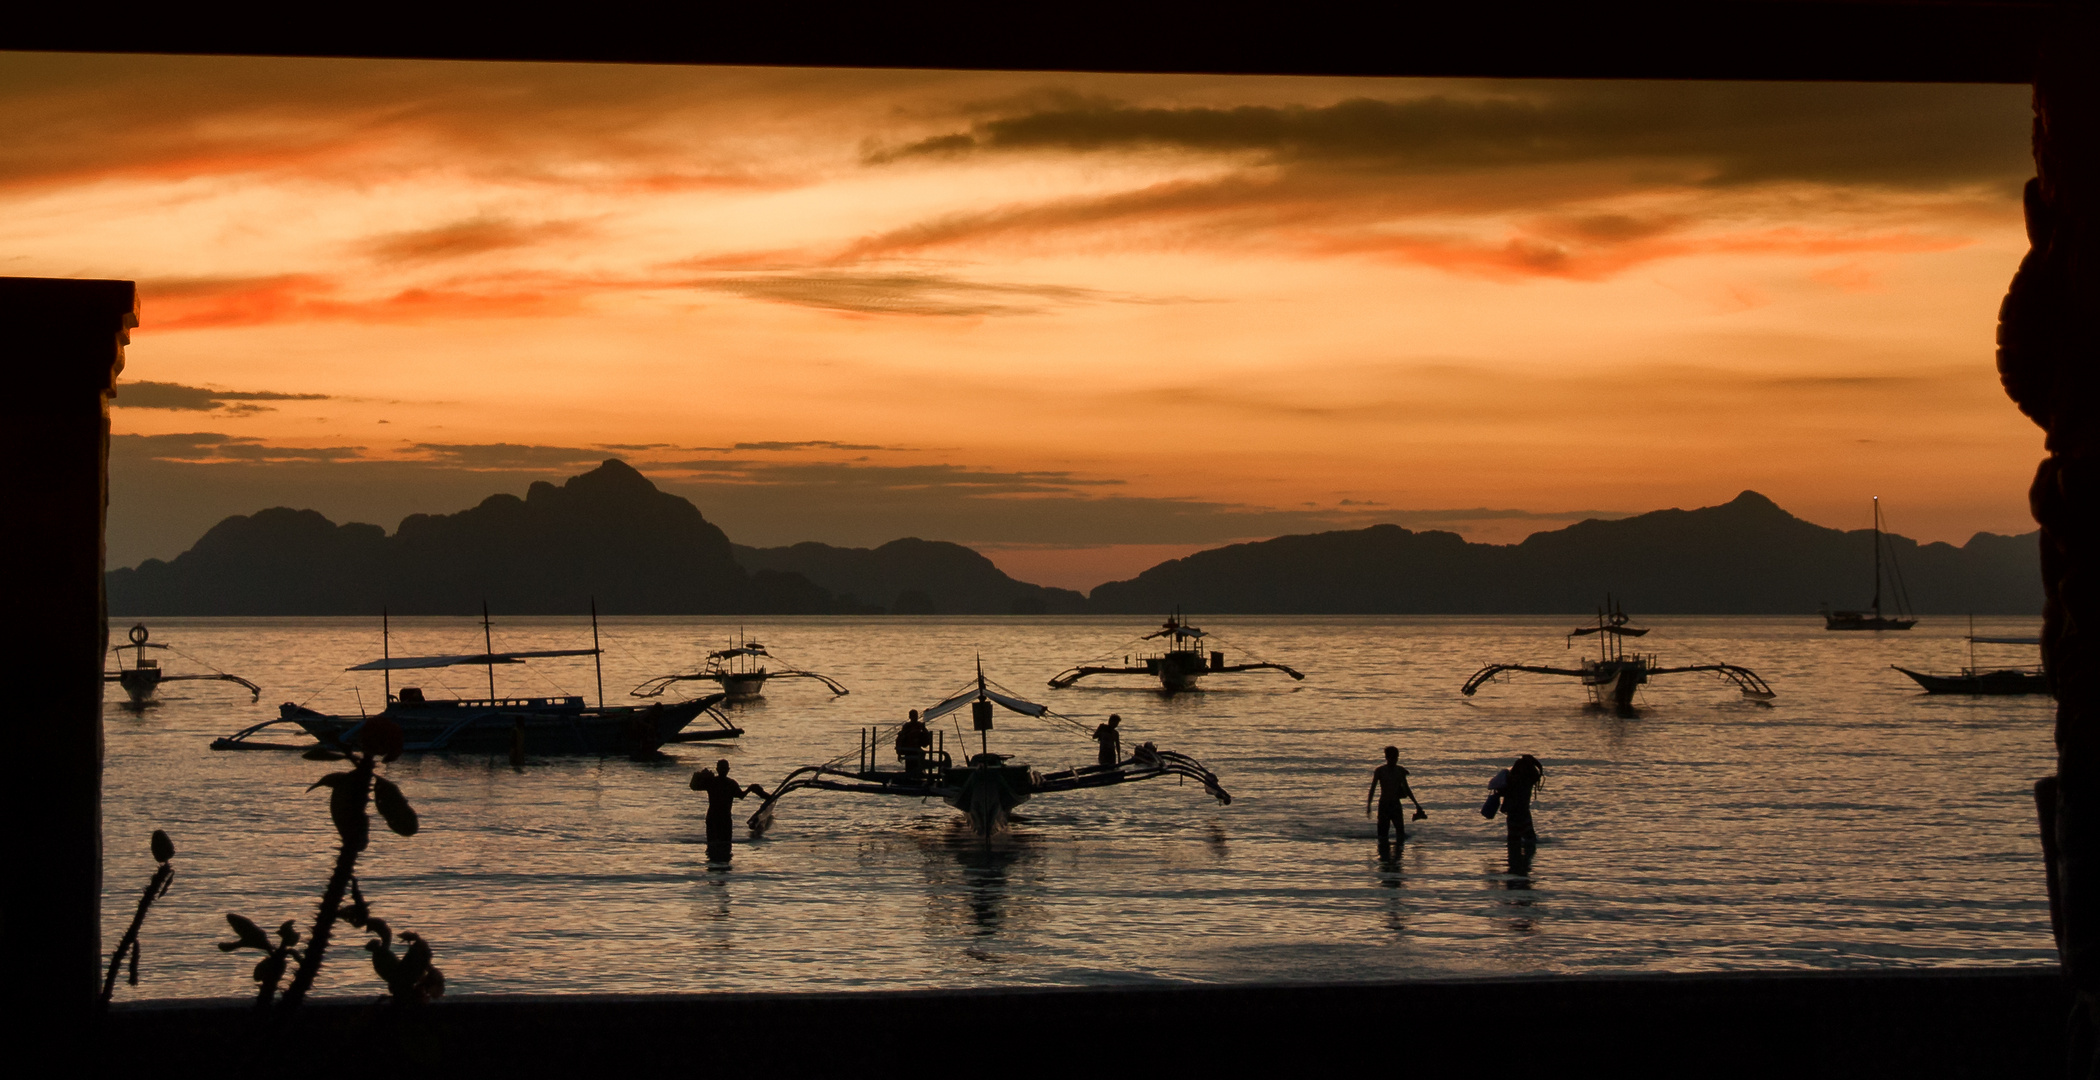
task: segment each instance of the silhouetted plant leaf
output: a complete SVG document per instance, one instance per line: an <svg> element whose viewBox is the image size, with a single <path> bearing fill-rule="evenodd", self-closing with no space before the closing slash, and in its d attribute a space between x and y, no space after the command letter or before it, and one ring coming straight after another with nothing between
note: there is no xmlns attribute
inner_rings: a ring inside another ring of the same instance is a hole
<svg viewBox="0 0 2100 1080"><path fill-rule="evenodd" d="M391 830L404 837L415 835L419 829L418 815L402 794L397 786L385 778L375 778L373 790L373 802Z"/></svg>
<svg viewBox="0 0 2100 1080"><path fill-rule="evenodd" d="M366 796L364 781L366 774L357 772L328 774L316 781L308 790L325 786L330 789L330 811L332 820L344 845L354 850L362 850L369 842L369 820L364 808Z"/></svg>
<svg viewBox="0 0 2100 1080"><path fill-rule="evenodd" d="M164 831L156 829L152 834L151 841L151 851L154 858L157 862L166 862L174 856L175 850L172 841Z"/></svg>
<svg viewBox="0 0 2100 1080"><path fill-rule="evenodd" d="M234 941L217 943L220 950L230 952L244 947L255 948L268 953L271 949L270 943L258 926L249 919L234 913L227 913L226 919L238 939Z"/></svg>
<svg viewBox="0 0 2100 1080"><path fill-rule="evenodd" d="M384 762L391 762L397 759L404 750L404 734L400 726L388 717L378 716L366 721L359 735L360 744L368 754L377 754Z"/></svg>
<svg viewBox="0 0 2100 1080"><path fill-rule="evenodd" d="M389 925L381 918L370 918L366 924L366 929L378 936L381 941L391 944L393 935Z"/></svg>
<svg viewBox="0 0 2100 1080"><path fill-rule="evenodd" d="M286 920L280 926L277 932L282 943L286 948L295 945L300 939L300 935L296 929L294 920Z"/></svg>
<svg viewBox="0 0 2100 1080"><path fill-rule="evenodd" d="M366 943L366 947L371 954L373 969L380 979L392 987L399 964L399 960L387 944L375 939Z"/></svg>

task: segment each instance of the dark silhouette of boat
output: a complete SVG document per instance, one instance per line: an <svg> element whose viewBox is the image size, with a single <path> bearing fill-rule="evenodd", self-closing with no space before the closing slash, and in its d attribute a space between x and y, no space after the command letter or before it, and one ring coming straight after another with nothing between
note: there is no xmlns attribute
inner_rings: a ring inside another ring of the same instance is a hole
<svg viewBox="0 0 2100 1080"><path fill-rule="evenodd" d="M1887 562L1891 574L1898 614L1894 616L1884 615L1882 609L1883 585L1883 528L1878 496L1874 496L1873 508L1874 593L1869 611L1846 610L1832 611L1826 605L1822 613L1826 620L1826 631L1911 630L1918 620L1910 614L1907 592L1892 548L1889 552Z"/></svg>
<svg viewBox="0 0 2100 1080"><path fill-rule="evenodd" d="M1927 693L1998 696L2053 694L2053 686L2045 669L2038 665L1983 669L1976 664L1975 648L1978 644L2012 646L2040 646L2040 637L1999 637L1974 635L1972 618L1971 631L1967 638L1969 645L1969 662L1955 675L1919 672L1897 665L1890 666L1917 682Z"/></svg>
<svg viewBox="0 0 2100 1080"><path fill-rule="evenodd" d="M636 687L629 693L638 698L660 697L670 685L688 681L710 681L719 685L728 702L734 703L761 697L769 679L804 678L821 682L836 696L846 695L850 691L831 677L791 667L769 669L766 661L777 660L761 642L742 640L741 636L728 647L708 653L699 671L654 678Z"/></svg>
<svg viewBox="0 0 2100 1080"><path fill-rule="evenodd" d="M1302 681L1305 675L1283 664L1256 660L1229 665L1224 651L1208 649L1212 635L1185 622L1178 611L1167 619L1161 629L1137 639L1130 645L1158 640L1166 646L1158 652L1145 652L1141 646L1135 654L1123 654L1121 665L1110 663L1112 656L1075 666L1051 678L1049 687L1062 690L1087 677L1102 675L1136 675L1157 678L1167 693L1198 689L1198 681L1206 675L1229 674L1269 669L1289 675L1293 680Z"/></svg>
<svg viewBox="0 0 2100 1080"><path fill-rule="evenodd" d="M1489 664L1478 671L1462 686L1462 694L1472 697L1483 684L1507 672L1521 672L1578 678L1592 706L1629 714L1635 712L1633 698L1637 689L1656 676L1696 672L1712 673L1730 681L1747 698L1766 703L1776 696L1767 684L1750 669L1724 662L1672 667L1659 666L1655 655L1625 651L1623 638L1646 636L1650 629L1632 626L1622 609L1609 603L1599 610L1596 626L1575 627L1567 636L1570 646L1574 637L1597 635L1601 644L1598 657L1583 659L1576 669L1522 664Z"/></svg>
<svg viewBox="0 0 2100 1080"><path fill-rule="evenodd" d="M931 730L937 720L968 706L981 751L957 764L945 747L945 733L928 730L930 745L910 754L899 748L897 766L887 768L878 761L885 740L893 740L904 725L862 729L859 749L830 761L793 770L775 787L748 821L754 835L770 828L778 801L793 790L813 789L920 799L936 798L964 813L977 835L989 837L1004 827L1010 811L1038 795L1094 788L1171 776L1195 780L1222 805L1232 800L1213 774L1193 758L1144 743L1119 761L1043 773L988 749L988 733L994 729L995 708L1028 717L1091 739L1093 731L1080 721L1014 695L985 676L980 662L973 682L924 711L917 719ZM959 745L965 739L958 726Z"/></svg>
<svg viewBox="0 0 2100 1080"><path fill-rule="evenodd" d="M651 753L666 742L729 738L743 734L714 709L724 695L643 706L604 706L602 695L602 667L599 672L599 704L590 707L581 695L500 697L495 693L494 667L545 658L602 656L593 609L593 648L499 652L493 649L488 613L484 608L485 653L395 657L385 648L382 658L346 668L350 672L381 671L386 707L379 713L400 727L406 752L520 753L537 755ZM358 748L360 735L372 716L329 715L289 701L280 706L280 716L211 743L213 750L258 749L320 749L339 752ZM405 686L396 693L390 682L395 671L437 669L456 666L485 666L490 694L484 698L431 698L419 687ZM273 725L295 725L317 740L313 745L289 746L255 741L256 736ZM715 721L715 728L688 732L686 726L704 713ZM391 640L383 614L383 645Z"/></svg>
<svg viewBox="0 0 2100 1080"><path fill-rule="evenodd" d="M105 682L117 682L128 696L130 707L142 707L153 698L160 685L170 682L189 681L222 681L234 683L251 690L251 702L259 699L260 688L247 679L221 671L166 644L150 642L150 633L144 623L134 624L128 633L128 644L113 646L109 650L117 662L117 670L104 673ZM168 674L157 659L150 659L145 655L148 649L171 651L210 669L212 673L188 673ZM126 668L123 655L127 650L133 653L132 664Z"/></svg>

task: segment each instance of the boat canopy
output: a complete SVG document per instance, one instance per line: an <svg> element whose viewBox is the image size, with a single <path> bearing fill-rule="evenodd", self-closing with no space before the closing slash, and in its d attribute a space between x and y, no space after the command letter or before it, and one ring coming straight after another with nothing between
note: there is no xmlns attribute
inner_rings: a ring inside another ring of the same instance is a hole
<svg viewBox="0 0 2100 1080"><path fill-rule="evenodd" d="M922 722L931 721L981 697L998 703L1011 711L1037 718L1048 712L1047 706L1033 703L984 688L974 687L922 712L920 718Z"/></svg>
<svg viewBox="0 0 2100 1080"><path fill-rule="evenodd" d="M756 643L751 643L744 646L715 651L708 654L708 659L727 659L742 656L750 656L770 658L770 654L766 652L764 646Z"/></svg>
<svg viewBox="0 0 2100 1080"><path fill-rule="evenodd" d="M2040 637L2004 637L1970 636L1968 640L1978 644L1992 644L2037 646L2042 643Z"/></svg>
<svg viewBox="0 0 2100 1080"><path fill-rule="evenodd" d="M1206 632L1190 626L1171 626L1148 635L1144 639L1148 639L1170 636L1177 638L1202 638L1207 636Z"/></svg>
<svg viewBox="0 0 2100 1080"><path fill-rule="evenodd" d="M382 671L435 668L464 665L485 665L518 663L530 658L598 655L601 649L571 649L566 650L552 650L414 657L394 657L376 660L347 668L348 671Z"/></svg>

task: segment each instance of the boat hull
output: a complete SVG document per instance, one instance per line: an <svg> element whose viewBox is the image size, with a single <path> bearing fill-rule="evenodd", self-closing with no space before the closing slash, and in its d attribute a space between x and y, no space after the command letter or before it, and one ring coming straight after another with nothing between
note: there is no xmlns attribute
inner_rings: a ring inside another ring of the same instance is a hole
<svg viewBox="0 0 2100 1080"><path fill-rule="evenodd" d="M1199 689L1199 681L1210 669L1202 652L1176 650L1148 660L1147 665L1159 679L1164 690L1170 693L1189 691Z"/></svg>
<svg viewBox="0 0 2100 1080"><path fill-rule="evenodd" d="M1009 813L1032 796L1035 785L1032 770L1024 766L997 764L982 764L948 770L945 779L948 789L942 801L967 815L976 834L987 837L1005 829Z"/></svg>
<svg viewBox="0 0 2100 1080"><path fill-rule="evenodd" d="M1988 671L1966 670L1957 676L1917 672L1896 665L1895 669L1918 683L1926 692L1983 696L2005 696L2051 694L2053 690L2047 675L2039 671L2027 669L2008 669Z"/></svg>
<svg viewBox="0 0 2100 1080"><path fill-rule="evenodd" d="M1889 630L1906 631L1912 629L1918 620L1914 618L1899 618L1853 612L1834 612L1826 615L1826 631L1874 631Z"/></svg>
<svg viewBox="0 0 2100 1080"><path fill-rule="evenodd" d="M740 702L755 699L761 696L769 673L762 670L754 673L724 674L717 676L716 682L721 686L728 702Z"/></svg>
<svg viewBox="0 0 2100 1080"><path fill-rule="evenodd" d="M1581 681L1588 692L1592 706L1622 711L1632 710L1635 691L1647 681L1647 666L1639 661L1627 660L1610 660L1606 661L1584 661Z"/></svg>
<svg viewBox="0 0 2100 1080"><path fill-rule="evenodd" d="M687 741L680 732L705 709L703 700L641 706L585 707L580 698L442 702L393 706L381 714L401 727L407 752L497 753L511 751L522 737L522 751L535 756L649 752L668 741ZM355 747L364 717L333 716L287 704L281 713L328 747ZM725 738L736 729L724 729Z"/></svg>
<svg viewBox="0 0 2100 1080"><path fill-rule="evenodd" d="M144 705L153 698L162 678L162 671L156 667L125 669L118 674L119 686L125 691L133 705Z"/></svg>

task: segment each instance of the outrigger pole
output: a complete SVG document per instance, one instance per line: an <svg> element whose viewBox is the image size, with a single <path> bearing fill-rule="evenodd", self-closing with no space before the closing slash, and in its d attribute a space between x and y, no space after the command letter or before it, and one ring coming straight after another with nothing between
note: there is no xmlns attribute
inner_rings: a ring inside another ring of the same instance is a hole
<svg viewBox="0 0 2100 1080"><path fill-rule="evenodd" d="M596 670L598 706L602 709L603 705L602 650L599 638L598 622L594 595L590 601L593 636L594 666Z"/></svg>

